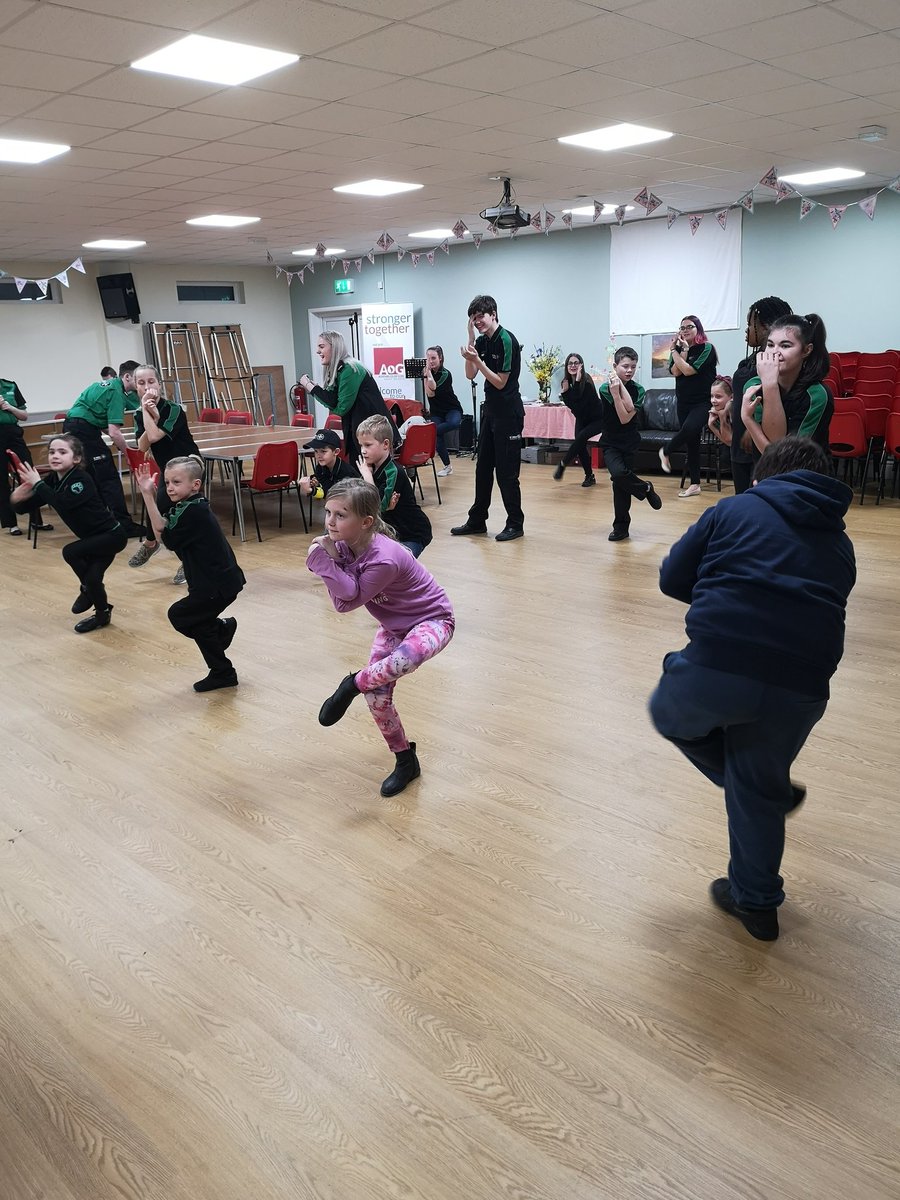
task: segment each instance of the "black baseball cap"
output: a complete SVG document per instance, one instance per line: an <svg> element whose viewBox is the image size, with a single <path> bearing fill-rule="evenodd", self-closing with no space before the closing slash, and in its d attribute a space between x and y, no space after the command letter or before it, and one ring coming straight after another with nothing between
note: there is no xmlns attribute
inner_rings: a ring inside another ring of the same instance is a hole
<svg viewBox="0 0 900 1200"><path fill-rule="evenodd" d="M339 450L342 445L342 440L340 436L336 431L329 429L318 429L314 438L302 447L306 450L315 450L329 448Z"/></svg>

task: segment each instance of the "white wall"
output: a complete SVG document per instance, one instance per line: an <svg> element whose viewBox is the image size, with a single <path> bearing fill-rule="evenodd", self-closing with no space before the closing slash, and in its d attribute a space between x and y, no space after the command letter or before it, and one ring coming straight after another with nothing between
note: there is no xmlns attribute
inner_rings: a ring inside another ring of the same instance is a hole
<svg viewBox="0 0 900 1200"><path fill-rule="evenodd" d="M288 389L296 380L290 301L283 278L276 280L271 267L214 267L207 265L166 265L119 262L88 265L86 275L70 272L70 287L63 290L63 304L4 304L0 305L0 376L15 379L34 415L65 409L86 385L99 377L100 367L132 358L145 360L144 324L150 321L187 321L242 325L252 365L282 364ZM104 319L95 276L131 270L141 308L141 325ZM242 281L246 303L238 305L181 303L176 300L177 281ZM40 277L67 264L12 263L4 260L3 269L20 277Z"/></svg>

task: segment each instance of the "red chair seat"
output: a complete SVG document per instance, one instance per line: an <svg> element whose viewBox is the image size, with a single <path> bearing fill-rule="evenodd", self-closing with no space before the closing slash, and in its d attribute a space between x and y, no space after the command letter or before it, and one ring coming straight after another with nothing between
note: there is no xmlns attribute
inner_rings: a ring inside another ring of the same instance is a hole
<svg viewBox="0 0 900 1200"><path fill-rule="evenodd" d="M433 471L438 503L442 504L435 463L436 445L436 425L432 422L410 426L407 431L405 440L396 458L398 465L402 468L412 469L415 475L414 484L418 483L420 494L424 500L424 495L418 473L418 468L430 464Z"/></svg>

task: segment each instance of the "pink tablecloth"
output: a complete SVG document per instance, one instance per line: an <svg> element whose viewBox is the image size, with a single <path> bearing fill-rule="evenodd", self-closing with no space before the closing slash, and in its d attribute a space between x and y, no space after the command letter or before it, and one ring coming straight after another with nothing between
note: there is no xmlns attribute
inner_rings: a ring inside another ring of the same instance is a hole
<svg viewBox="0 0 900 1200"><path fill-rule="evenodd" d="M525 415L523 433L523 437L528 438L572 440L575 434L575 424L573 412L565 405L536 405L524 405Z"/></svg>

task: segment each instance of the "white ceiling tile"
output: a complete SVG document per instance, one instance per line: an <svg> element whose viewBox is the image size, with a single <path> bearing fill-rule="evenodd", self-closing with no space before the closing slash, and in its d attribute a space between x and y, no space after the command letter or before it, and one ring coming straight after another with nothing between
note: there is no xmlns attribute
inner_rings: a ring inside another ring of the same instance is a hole
<svg viewBox="0 0 900 1200"><path fill-rule="evenodd" d="M426 79L455 86L466 87L486 93L499 93L534 82L558 77L568 72L558 64L505 50L495 50L473 58L437 69L427 74Z"/></svg>
<svg viewBox="0 0 900 1200"><path fill-rule="evenodd" d="M627 78L633 78L639 82L651 80L655 86L677 90L673 85L678 82L697 79L701 76L734 69L747 64L748 59L700 43L687 40L634 56L630 61L622 61L616 64L617 74Z"/></svg>
<svg viewBox="0 0 900 1200"><path fill-rule="evenodd" d="M221 91L220 85L200 82L123 68L111 71L82 85L66 84L66 88L77 88L78 94L106 99L144 104L163 109L169 109L198 101L207 96Z"/></svg>
<svg viewBox="0 0 900 1200"><path fill-rule="evenodd" d="M505 90L506 96L558 107L584 108L589 104L599 103L611 97L626 97L645 90L646 84L624 79L603 67L597 70L589 69L579 69L537 82L525 80L523 86Z"/></svg>
<svg viewBox="0 0 900 1200"><path fill-rule="evenodd" d="M327 133L356 133L379 129L392 119L392 115L370 106L336 102L319 106L314 110L286 120L282 124L300 129L320 131Z"/></svg>
<svg viewBox="0 0 900 1200"><path fill-rule="evenodd" d="M813 50L791 53L772 60L774 66L807 78L821 80L859 94L867 94L863 91L838 83L838 79L845 79L853 73L869 77L870 81L877 78L877 69L900 64L900 40L888 35L873 34L841 44L832 45Z"/></svg>
<svg viewBox="0 0 900 1200"><path fill-rule="evenodd" d="M772 17L809 7L809 0L755 0L751 5L744 0L717 0L714 5L705 0L650 0L637 4L628 10L628 17L682 36L687 31L695 31L704 38L711 33L740 27Z"/></svg>
<svg viewBox="0 0 900 1200"><path fill-rule="evenodd" d="M161 108L70 94L53 99L31 114L41 120L59 119L70 123L104 127L114 129L127 129L139 123L161 115L165 110Z"/></svg>
<svg viewBox="0 0 900 1200"><path fill-rule="evenodd" d="M197 112L258 122L276 122L303 114L320 106L322 102L318 99L295 97L264 92L248 87L233 87L183 107L185 111Z"/></svg>
<svg viewBox="0 0 900 1200"><path fill-rule="evenodd" d="M572 29L552 33L516 43L514 50L542 58L548 58L573 67L592 67L609 62L619 64L647 51L669 45L672 39L668 33L630 20L627 16L605 13Z"/></svg>
<svg viewBox="0 0 900 1200"><path fill-rule="evenodd" d="M184 153L183 159L176 155L164 161L175 164L177 161L206 163L204 162L221 163L223 167L227 165L243 165L269 158L272 149L223 141L219 141L198 146Z"/></svg>
<svg viewBox="0 0 900 1200"><path fill-rule="evenodd" d="M484 50L484 46L478 42L435 32L406 24L396 24L331 49L324 56L331 60L361 67L377 68L386 63L415 64L416 73L421 75L442 65L460 61Z"/></svg>
<svg viewBox="0 0 900 1200"><path fill-rule="evenodd" d="M862 97L880 95L886 92L900 87L900 63L866 70L858 70L848 74L834 74L829 81L834 85Z"/></svg>
<svg viewBox="0 0 900 1200"><path fill-rule="evenodd" d="M795 76L762 63L751 63L729 70L723 70L701 75L694 79L675 81L668 86L673 92L680 92L709 101L722 101L788 86L795 82Z"/></svg>
<svg viewBox="0 0 900 1200"><path fill-rule="evenodd" d="M322 130L310 130L288 125L270 124L261 126L227 140L228 144L255 147L269 151L289 151L325 143L330 140L330 135Z"/></svg>
<svg viewBox="0 0 900 1200"><path fill-rule="evenodd" d="M315 58L306 58L298 63L255 81L258 90L313 98L323 102L347 98L380 87L385 87L401 82L401 76L381 70L369 70L359 69L351 71L335 63ZM383 62L392 64L395 60L390 56Z"/></svg>
<svg viewBox="0 0 900 1200"><path fill-rule="evenodd" d="M92 62L117 65L156 51L173 40L171 31L161 27L83 12L49 3L42 3L10 27L4 29L0 39L5 46L83 59Z"/></svg>
<svg viewBox="0 0 900 1200"><path fill-rule="evenodd" d="M160 26L170 26L177 30L191 30L242 5L246 0L190 0L189 5L182 0L152 0L152 5L148 5L148 0L54 0L55 5L106 15L142 21L146 21L149 7L155 23Z"/></svg>
<svg viewBox="0 0 900 1200"><path fill-rule="evenodd" d="M393 20L404 20L437 6L436 0L334 0L335 7L352 11L367 13Z"/></svg>
<svg viewBox="0 0 900 1200"><path fill-rule="evenodd" d="M47 53L37 53L5 46L0 38L0 78L6 86L32 87L36 82L52 81L54 90L64 91L86 83L109 70L106 65L70 59Z"/></svg>
<svg viewBox="0 0 900 1200"><path fill-rule="evenodd" d="M140 124L135 130L144 133L161 134L192 138L199 140L214 140L245 132L256 127L258 123L177 110L153 118Z"/></svg>
<svg viewBox="0 0 900 1200"><path fill-rule="evenodd" d="M784 55L786 48L793 47L804 52L826 46L846 43L856 39L863 32L857 22L821 4L812 17L809 9L767 18L742 28L716 33L703 33L703 40L722 49L743 54L748 57L767 61Z"/></svg>
<svg viewBox="0 0 900 1200"><path fill-rule="evenodd" d="M560 111L558 107L505 96L492 97L488 104L481 101L469 102L443 109L439 119L483 129L488 123L491 127L505 126L508 122L539 118Z"/></svg>
<svg viewBox="0 0 900 1200"><path fill-rule="evenodd" d="M491 0L488 22L483 0L455 0L411 19L411 23L445 33L472 37L477 35L489 44L501 46L586 21L596 17L596 9L576 0L555 0L552 5L524 4L517 0Z"/></svg>
<svg viewBox="0 0 900 1200"><path fill-rule="evenodd" d="M85 145L105 136L122 136L113 130L84 125L70 125L60 121L41 121L31 117L16 117L0 123L0 136L14 138L18 137L28 139L67 144L73 147Z"/></svg>
<svg viewBox="0 0 900 1200"><path fill-rule="evenodd" d="M900 7L895 0L834 0L831 7L858 21L883 31L900 30Z"/></svg>
<svg viewBox="0 0 900 1200"><path fill-rule="evenodd" d="M49 101L54 98L56 93L29 88L12 87L0 83L0 116L7 117L25 114Z"/></svg>
<svg viewBox="0 0 900 1200"><path fill-rule="evenodd" d="M205 35L246 42L286 52L309 56L361 37L383 27L386 20L363 13L345 13L336 21L333 6L313 0L305 0L301 6L294 0L255 0L257 1L205 26L203 31Z"/></svg>
<svg viewBox="0 0 900 1200"><path fill-rule="evenodd" d="M124 152L114 152L107 150L100 151L93 148L74 148L66 157L66 161L74 165L96 169L98 173L119 170L126 170L132 167L140 166L152 160L153 155Z"/></svg>
<svg viewBox="0 0 900 1200"><path fill-rule="evenodd" d="M162 156L190 150L201 145L198 141L179 137L141 133L128 130L95 140L92 144L92 149L140 153L151 155Z"/></svg>
<svg viewBox="0 0 900 1200"><path fill-rule="evenodd" d="M883 123L896 115L897 109L885 106L883 102L869 98L854 98L849 99L804 110L794 110L790 115L790 122L815 129L819 129L831 125L852 123L852 130L854 135L860 126Z"/></svg>
<svg viewBox="0 0 900 1200"><path fill-rule="evenodd" d="M354 103L412 116L423 115L441 111L447 107L472 100L483 100L487 98L485 93L464 88L446 86L430 81L408 78L386 87L381 87L354 94Z"/></svg>
<svg viewBox="0 0 900 1200"><path fill-rule="evenodd" d="M477 144L478 148L483 152L488 151L500 151L512 149L535 143L532 134L519 134L504 130L485 129L478 131L477 136L473 138L472 130L468 130L456 136L445 139L442 146L452 150L466 150Z"/></svg>
<svg viewBox="0 0 900 1200"><path fill-rule="evenodd" d="M793 110L811 108L819 104L831 103L850 98L847 93L828 84L810 80L806 80L787 87L750 95L746 95L741 98L742 105L751 112L763 115L771 115L782 114L789 117Z"/></svg>

